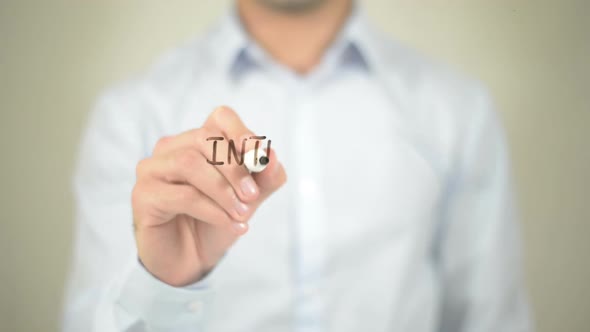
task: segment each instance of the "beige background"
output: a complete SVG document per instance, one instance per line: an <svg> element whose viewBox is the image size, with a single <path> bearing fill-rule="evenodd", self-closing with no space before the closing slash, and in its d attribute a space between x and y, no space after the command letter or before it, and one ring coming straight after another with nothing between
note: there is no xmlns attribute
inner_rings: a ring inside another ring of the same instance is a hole
<svg viewBox="0 0 590 332"><path fill-rule="evenodd" d="M0 259L0 331L56 331L63 284L71 242L71 200L68 188L75 150L87 112L98 93L106 86L143 69L163 51L195 35L222 13L228 1L175 0L171 1L43 1L3 0L0 4L0 141L2 161L0 175ZM526 271L539 331L587 331L590 324L590 200L590 152L588 131L590 127L590 6L588 1L414 1L366 0L367 12L380 26L394 37L435 56L485 81L495 95L508 132L520 201L526 245Z"/></svg>

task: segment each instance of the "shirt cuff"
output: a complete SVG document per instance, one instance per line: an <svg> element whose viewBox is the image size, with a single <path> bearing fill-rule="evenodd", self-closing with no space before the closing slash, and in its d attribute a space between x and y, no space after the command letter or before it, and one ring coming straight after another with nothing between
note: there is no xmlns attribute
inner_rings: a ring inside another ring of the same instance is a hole
<svg viewBox="0 0 590 332"><path fill-rule="evenodd" d="M116 300L124 311L138 318L147 326L154 328L176 328L186 326L196 327L203 324L204 312L211 297L211 291L207 277L194 284L179 288L171 286L159 280L146 270L138 259L134 261L121 284L120 292Z"/></svg>

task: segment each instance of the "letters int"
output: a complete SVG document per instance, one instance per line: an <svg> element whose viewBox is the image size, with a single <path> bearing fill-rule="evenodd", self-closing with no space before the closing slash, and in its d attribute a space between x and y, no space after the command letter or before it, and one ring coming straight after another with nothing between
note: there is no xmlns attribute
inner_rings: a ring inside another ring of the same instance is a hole
<svg viewBox="0 0 590 332"><path fill-rule="evenodd" d="M254 157L254 164L256 165L258 161L258 155L257 153L260 145L260 141L266 140L266 136L250 136L249 138L245 138L242 140L240 154L239 158L233 139L228 140L227 159L227 163L231 165L232 153L238 165L243 165L244 161L244 157L246 148L246 140L251 139L256 140L254 150L255 150ZM224 161L217 161L217 147L218 141L223 141L226 139L223 137L209 137L205 140L209 141L213 141L212 152L212 160L207 159L207 162L212 165L224 165ZM271 143L270 138L267 143L266 151L270 151Z"/></svg>

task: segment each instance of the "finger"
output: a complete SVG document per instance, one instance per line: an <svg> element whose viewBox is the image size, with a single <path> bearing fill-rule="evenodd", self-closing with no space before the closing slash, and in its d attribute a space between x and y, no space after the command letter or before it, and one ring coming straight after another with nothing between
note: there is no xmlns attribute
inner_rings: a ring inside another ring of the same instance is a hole
<svg viewBox="0 0 590 332"><path fill-rule="evenodd" d="M229 182L240 200L244 202L252 202L256 200L259 194L259 189L249 172L238 165L243 163L243 151L246 146L246 140L253 135L249 133L240 136L238 141L231 140L231 142L220 128L202 128L190 130L173 137L165 137L159 140L154 151L155 156L169 153L172 151L191 147L196 148L203 153L212 166L209 167L215 167ZM217 164L223 162L223 165Z"/></svg>
<svg viewBox="0 0 590 332"><path fill-rule="evenodd" d="M262 172L258 173L253 173L252 175L254 179L260 188L260 199L263 200L280 188L287 180L286 172L284 168L277 158L277 156L274 150L270 149L267 153L269 160L267 166Z"/></svg>
<svg viewBox="0 0 590 332"><path fill-rule="evenodd" d="M147 226L145 227L159 226L164 222L170 220L179 215L185 215L218 227L228 227L235 233L241 234L245 229L230 217L223 208L222 208L209 197L190 185L174 184L154 181L144 183L142 186L138 185L134 190L133 197L135 210L140 211L144 214L134 219L143 223L135 227Z"/></svg>
<svg viewBox="0 0 590 332"><path fill-rule="evenodd" d="M265 136L256 136L242 121L236 112L228 106L222 106L217 108L213 111L205 122L204 127L216 131L220 131L223 136L228 142L220 150L222 156L227 155L227 165L231 165L232 156L237 161L236 164L242 164L247 147L246 141L257 140L264 140ZM245 201L251 202L257 199L259 194L259 188L247 170L242 167L219 167L221 172L232 184L240 198Z"/></svg>
<svg viewBox="0 0 590 332"><path fill-rule="evenodd" d="M211 113L202 127L186 131L178 135L162 137L156 144L153 155L164 154L179 148L191 146L196 143L201 143L212 137L222 137L226 140L230 139L235 140L237 152L241 152L241 144L244 139L249 139L252 137L256 137L252 131L245 126L235 111L225 105L217 108Z"/></svg>
<svg viewBox="0 0 590 332"><path fill-rule="evenodd" d="M247 150L247 146L246 142L258 137L242 121L236 112L229 107L222 106L215 109L207 119L203 127L213 131L221 132L222 137L226 138L227 144L218 144L218 155L227 156L226 164L216 166L219 170L228 180L231 183L239 197L246 202L252 202L256 200L260 193L258 186L248 171L242 167L233 167L243 163L245 150ZM236 162L232 165L232 158Z"/></svg>
<svg viewBox="0 0 590 332"><path fill-rule="evenodd" d="M173 136L166 136L159 139L154 148L153 155L154 156L164 155L176 150L187 148L193 148L202 146L207 142L207 138L218 136L220 136L220 131L214 131L204 128L195 128Z"/></svg>
<svg viewBox="0 0 590 332"><path fill-rule="evenodd" d="M215 131L219 131L227 138L236 140L245 137L255 136L254 134L242 121L236 112L228 106L219 106L208 117L203 126L204 128L208 128Z"/></svg>
<svg viewBox="0 0 590 332"><path fill-rule="evenodd" d="M244 222L251 216L253 208L239 199L231 185L223 175L216 168L209 164L203 155L197 150L193 148L184 148L186 149L176 150L166 155L148 159L147 161L142 161L138 166L138 177L154 179L165 182L175 184L189 184L191 185L209 197L225 210L233 219Z"/></svg>

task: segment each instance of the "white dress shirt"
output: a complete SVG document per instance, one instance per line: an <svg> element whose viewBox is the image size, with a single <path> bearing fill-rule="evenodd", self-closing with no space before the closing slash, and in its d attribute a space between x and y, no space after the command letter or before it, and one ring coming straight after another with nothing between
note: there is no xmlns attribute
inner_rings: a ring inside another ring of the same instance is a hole
<svg viewBox="0 0 590 332"><path fill-rule="evenodd" d="M519 235L515 220L506 148L501 128L488 96L478 83L385 38L365 22L363 15L355 11L319 66L310 75L300 76L274 61L244 33L234 12L201 38L168 54L143 76L113 88L99 99L83 138L74 183L77 211L75 248L64 313L64 331L302 331L499 332L531 330L530 320L522 283ZM256 134L268 136L288 174L288 183L262 205L250 221L250 231L237 242L205 280L184 288L174 288L157 280L139 264L132 229L130 194L135 181L135 165L150 154L158 138L198 127L217 105L230 105Z"/></svg>

